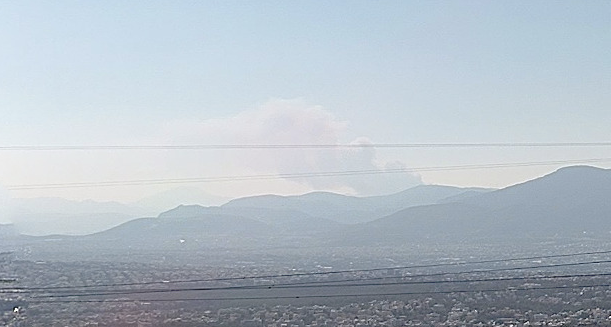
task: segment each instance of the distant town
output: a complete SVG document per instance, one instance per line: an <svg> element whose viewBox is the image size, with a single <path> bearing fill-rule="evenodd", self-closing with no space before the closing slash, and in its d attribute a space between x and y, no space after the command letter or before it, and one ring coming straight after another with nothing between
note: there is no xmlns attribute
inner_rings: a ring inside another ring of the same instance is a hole
<svg viewBox="0 0 611 327"><path fill-rule="evenodd" d="M493 279L511 276L520 278L518 282L509 280L493 282L451 283L465 279L463 275L448 275L442 278L430 276L422 280L445 280L447 284L362 287L355 291L345 287L328 291L324 288L283 292L275 292L260 288L254 293L247 288L230 291L226 286L245 286L239 276L269 275L280 271L243 268L195 268L181 269L144 264L122 263L49 263L5 259L2 263L2 273L19 276L16 283L4 283L1 321L4 326L248 326L256 327L313 326L585 326L611 326L611 290L608 285L608 277L603 276L583 278L541 279L543 268L522 273L514 272L468 274L468 278ZM406 270L389 270L336 275L332 277L326 274L289 278L291 284L327 282L347 279L385 281L413 281ZM112 288L116 290L138 289L143 290L208 287L226 289L220 292L206 291L156 294L152 293L105 296L110 288L74 289L71 295L62 290L81 285L113 285L132 285ZM214 282L165 286L161 284L145 284L154 281L178 281L215 279ZM246 286L273 285L274 279L246 281ZM351 292L361 295L335 297L326 295ZM404 295L367 295L367 293L395 293L405 291ZM574 274L582 270L565 268L566 272ZM276 283L281 284L282 278L276 278ZM14 285L14 293L7 292Z"/></svg>

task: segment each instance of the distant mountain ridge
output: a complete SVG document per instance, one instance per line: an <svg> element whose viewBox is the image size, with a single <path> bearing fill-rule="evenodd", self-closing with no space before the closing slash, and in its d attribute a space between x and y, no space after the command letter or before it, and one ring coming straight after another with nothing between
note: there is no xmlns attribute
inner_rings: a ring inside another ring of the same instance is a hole
<svg viewBox="0 0 611 327"><path fill-rule="evenodd" d="M457 196L465 192L482 193L490 192L492 189L474 188L462 188L449 186L431 185L419 185L397 193L381 196L359 197L343 195L327 192L315 192L294 196L264 195L234 199L221 207L226 208L283 208L303 212L316 217L323 218L346 224L360 223L374 220L383 216L405 208L421 205L435 204L447 198Z"/></svg>
<svg viewBox="0 0 611 327"><path fill-rule="evenodd" d="M110 230L95 234L95 238L123 240L131 235L136 239L151 239L162 240L168 238L175 240L179 238L202 239L196 235L212 237L221 235L225 237L238 236L244 240L250 235L263 241L279 237L300 238L332 237L343 230L345 224L354 224L374 220L399 209L421 204L435 203L449 196L455 196L465 192L483 193L491 191L486 189L466 189L448 186L422 185L398 193L385 196L363 197L356 197L327 192L315 192L294 196L263 195L237 199L216 207L206 207L198 205L181 205L162 213L156 218L139 219L128 222ZM247 230L252 232L244 234L244 226L250 226Z"/></svg>
<svg viewBox="0 0 611 327"><path fill-rule="evenodd" d="M472 242L483 239L500 239L512 242L528 239L599 237L609 238L611 232L611 170L586 166L566 167L536 179L497 190L426 185L418 186L392 195L372 197L356 197L324 192L317 192L294 196L265 195L236 199L216 208L193 205L182 205L161 214L156 218L137 219L86 238L90 242L123 242L132 246L143 243L153 247L162 244L179 244L179 239L190 244L195 241L208 246L242 247L271 246L366 246L377 243Z"/></svg>
<svg viewBox="0 0 611 327"><path fill-rule="evenodd" d="M32 235L65 234L89 234L112 227L136 218L146 215L146 210L116 202L99 202L90 200L82 201L74 201L61 198L27 198L23 199L11 199L6 210L7 219L13 223L15 227L20 233Z"/></svg>
<svg viewBox="0 0 611 327"><path fill-rule="evenodd" d="M132 203L123 203L111 201L104 202L89 200L82 201L48 197L36 198L14 198L3 201L1 209L2 219L13 223L21 233L31 235L42 235L59 234L80 235L89 234L105 230L131 220L142 217L155 216L182 203L224 203L222 199L208 194L198 188L192 187L180 187L161 192Z"/></svg>
<svg viewBox="0 0 611 327"><path fill-rule="evenodd" d="M194 204L205 205L218 205L227 202L227 199L209 194L199 188L182 186L174 188L145 197L130 204L134 206L148 209L150 215L153 213L158 214L180 205Z"/></svg>

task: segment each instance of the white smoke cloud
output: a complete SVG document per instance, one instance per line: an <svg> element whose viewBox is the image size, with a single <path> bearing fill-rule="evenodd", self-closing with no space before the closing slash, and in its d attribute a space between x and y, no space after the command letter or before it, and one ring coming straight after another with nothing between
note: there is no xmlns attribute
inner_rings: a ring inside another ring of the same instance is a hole
<svg viewBox="0 0 611 327"><path fill-rule="evenodd" d="M197 121L174 121L164 126L164 133L170 141L179 144L340 144L347 133L349 128L348 122L337 119L334 115L320 106L311 106L301 100L291 100L273 99L255 109L242 112L230 117ZM407 167L406 163L400 161L384 162L377 157L375 147L356 148L305 149L243 150L227 151L215 154L215 160L224 162L224 166L235 171L241 169L257 173L274 173L281 174L381 170ZM314 190L338 190L359 195L370 195L396 192L421 183L420 176L406 173L354 175L322 177L305 177L296 180ZM351 142L355 144L371 144L367 137L360 137ZM193 157L189 158L184 157L180 160L195 160Z"/></svg>

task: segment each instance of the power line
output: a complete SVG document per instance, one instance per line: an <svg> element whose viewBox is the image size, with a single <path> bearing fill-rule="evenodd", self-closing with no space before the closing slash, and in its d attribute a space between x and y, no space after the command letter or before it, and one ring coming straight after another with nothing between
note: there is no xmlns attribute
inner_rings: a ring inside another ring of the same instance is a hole
<svg viewBox="0 0 611 327"><path fill-rule="evenodd" d="M0 146L0 151L81 151L102 150L106 151L125 150L213 150L236 149L327 149L350 148L493 148L532 147L540 148L547 147L607 147L611 146L611 142L498 142L494 143L484 142L478 142L474 143L375 143L353 144L193 144L173 145L169 144L145 145L12 145Z"/></svg>
<svg viewBox="0 0 611 327"><path fill-rule="evenodd" d="M257 275L234 277L199 279L154 281L148 282L120 283L93 285L70 286L15 288L9 289L43 291L85 289L111 287L138 286L162 284L165 285L191 283L213 282L236 281L259 279L268 279L294 277L321 276L337 274L356 273L364 273L382 271L414 269L448 267L495 263L503 263L515 261L522 261L540 259L564 258L581 256L611 254L611 250L607 251L598 251L574 253L536 256L484 260L463 262L444 263L387 267L364 269L341 270L318 272L312 272L279 274ZM495 272L515 270L546 268L592 264L607 263L611 262L611 260L584 261L583 262L539 265L530 266L480 270L461 272L441 272L406 276L411 278L476 273Z"/></svg>
<svg viewBox="0 0 611 327"><path fill-rule="evenodd" d="M169 299L89 299L85 300L81 299L67 300L31 300L27 303L99 303L104 302L113 303L117 302L121 303L126 302L181 302L204 301L233 301L256 300L302 299L323 298L371 297L392 296L421 295L447 294L462 293L478 293L501 292L549 290L572 289L611 287L611 284L583 284L581 285L575 285L549 286L550 287L539 286L477 289L465 289L438 291L421 291L399 292L358 293L354 294L349 293L341 294L309 295L268 296L236 297L185 298Z"/></svg>
<svg viewBox="0 0 611 327"><path fill-rule="evenodd" d="M606 260L602 261L595 261L571 263L553 264L533 266L518 267L475 270L456 272L444 272L420 274L414 274L403 276L370 277L362 278L358 278L329 281L321 281L299 282L272 284L260 286L263 288L271 286L273 288L291 288L294 286L315 287L319 285L326 286L335 286L339 287L350 284L339 284L343 283L382 280L408 279L430 277L450 276L476 274L481 273L502 272L537 269L540 268L553 268L594 264L611 263L611 260ZM604 276L611 275L611 273L600 273L598 274L559 275L555 277L561 278L576 277L583 277ZM453 281L411 281L407 282L397 282L400 283L413 284L444 283ZM459 280L458 282L487 281L489 280ZM512 277L507 279L518 279L522 278L527 279L534 277ZM541 277L542 279L549 278L553 278L553 275L548 277Z"/></svg>
<svg viewBox="0 0 611 327"><path fill-rule="evenodd" d="M282 289L305 288L338 287L355 287L378 286L408 285L437 284L455 284L464 283L487 282L512 281L565 279L568 278L583 278L606 277L611 276L611 273L592 273L590 274L579 274L557 275L532 276L510 277L481 278L477 279L443 280L433 280L415 281L411 280L407 281L385 282L356 283L344 284L337 284L334 282L327 282L327 284L318 284L314 283L308 284L287 284L263 285L257 287L260 289ZM406 275L406 277L393 277L387 278L381 277L380 279L413 278ZM255 286L248 288L244 287L247 289L254 288ZM371 279L363 279L367 281Z"/></svg>
<svg viewBox="0 0 611 327"><path fill-rule="evenodd" d="M247 276L218 278L179 280L171 280L144 282L126 283L121 283L98 285L66 286L39 288L34 289L39 290L68 289L81 288L112 287L162 284L191 283L208 282L231 281L257 279L271 279L276 278L299 277L328 275L350 273L362 273L393 270L418 269L427 268L435 268L452 266L475 265L493 263L502 263L516 261L522 261L540 259L564 258L571 257L592 255L611 254L611 250L607 251L599 251L537 256L485 260L461 262L444 263L417 265L400 266L363 269L340 270L319 272L313 272L280 274L256 275ZM423 275L412 275L411 277L433 276L430 273ZM549 267L549 265L544 266L538 266L534 268ZM445 273L435 273L434 276L438 276ZM598 261L593 263L599 263Z"/></svg>
<svg viewBox="0 0 611 327"><path fill-rule="evenodd" d="M559 275L537 276L503 277L471 279L447 280L432 280L416 281L410 280L406 281L384 282L355 283L345 284L338 284L334 282L317 283L313 282L297 283L286 283L263 285L249 285L218 287L183 288L165 289L148 289L132 290L67 293L33 296L29 298L54 298L77 297L144 294L167 293L202 291L225 291L258 290L293 289L299 289L346 288L368 287L375 286L423 285L450 284L458 284L484 282L519 281L550 280L556 279L579 278L610 277L611 273L592 273L588 274L573 274ZM382 277L378 279L398 279L396 277L386 278ZM413 278L409 276L399 278ZM371 279L362 279L366 281Z"/></svg>
<svg viewBox="0 0 611 327"><path fill-rule="evenodd" d="M7 185L5 188L12 191L23 190L50 189L82 188L101 187L132 186L170 184L225 182L249 181L256 180L290 179L365 175L407 173L438 171L449 171L483 169L491 169L568 164L581 164L590 163L611 162L611 158L591 158L587 159L561 160L527 162L499 163L468 165L438 166L430 166L411 168L401 168L380 170L379 169L339 171L291 173L246 175L221 176L215 177L200 177L165 179L123 180L113 181L84 182L62 183L30 184L23 184Z"/></svg>

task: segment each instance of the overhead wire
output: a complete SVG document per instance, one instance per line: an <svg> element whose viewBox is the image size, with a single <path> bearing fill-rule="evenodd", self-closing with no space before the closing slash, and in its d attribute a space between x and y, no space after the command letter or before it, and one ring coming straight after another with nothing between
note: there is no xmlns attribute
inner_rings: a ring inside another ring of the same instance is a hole
<svg viewBox="0 0 611 327"><path fill-rule="evenodd" d="M356 170L317 172L287 173L272 174L242 175L207 177L176 178L166 179L149 179L85 182L30 184L22 184L6 185L5 189L12 191L21 190L50 189L84 188L97 187L129 186L190 183L229 182L258 180L289 179L324 177L365 175L440 171L448 171L482 169L490 169L567 164L578 164L607 162L611 162L611 158L590 158L586 159L564 160L539 161L464 165L440 166L430 166L410 168Z"/></svg>
<svg viewBox="0 0 611 327"><path fill-rule="evenodd" d="M564 258L580 256L609 254L611 251L591 251L585 252L547 255L459 262L352 270L341 270L320 272L262 275L192 280L181 280L98 285L89 285L65 287L18 288L4 289L0 293L26 293L29 303L120 302L216 301L241 300L256 300L355 297L362 296L381 296L438 294L525 290L600 287L608 287L608 284L542 287L530 287L526 288L514 287L481 289L477 290L470 289L466 290L457 289L441 291L422 291L400 292L328 294L323 295L309 294L304 295L211 297L202 298L144 299L106 298L110 296L132 296L148 294L160 294L200 291L234 291L283 289L287 290L308 289L357 288L409 285L457 284L529 280L533 281L540 280L591 278L611 276L610 272L555 275L543 275L492 277L436 280L414 280L414 278L467 275L524 270L540 269L610 263L611 260L595 260L575 262L565 262L549 264L487 269L477 269L455 272L441 272L417 274L405 274L401 276L371 277L351 279L276 283L257 285L241 285L218 287L186 287L162 289L153 289L99 290L103 287L142 286L157 284L167 284L220 281L238 281L252 279L325 275L345 273L369 272L434 267L469 265L556 258ZM104 299L81 299L85 297L97 297L105 297ZM374 280L382 280L382 282L371 282ZM397 279L403 280L390 282Z"/></svg>
<svg viewBox="0 0 611 327"><path fill-rule="evenodd" d="M348 148L486 148L490 147L499 148L522 147L534 147L538 148L547 147L607 147L611 146L611 142L473 142L469 143L361 143L339 144L180 144L126 145L8 145L0 146L0 151L79 151L84 150L88 151L109 150L113 151L118 150L195 150L240 149L325 149Z"/></svg>
<svg viewBox="0 0 611 327"><path fill-rule="evenodd" d="M570 289L581 289L590 288L611 287L611 284L606 283L604 284L591 284L571 285L549 286L537 286L473 289L466 289L427 291L386 292L370 293L358 293L330 294L318 295L314 294L277 296L227 297L189 298L159 299L127 299L123 298L117 299L71 299L65 300L61 299L41 300L34 299L27 302L34 304L37 303L101 303L105 302L112 303L117 302L121 303L130 302L181 302L204 301L235 301L258 300L300 299L327 298L370 297L393 296L422 295L469 293L508 292L521 291L549 290Z"/></svg>
<svg viewBox="0 0 611 327"><path fill-rule="evenodd" d="M22 292L73 292L85 290L94 288L88 293L99 292L103 288L121 287L128 286L144 286L158 284L168 285L176 284L229 281L239 281L251 279L268 279L288 277L298 277L315 276L346 273L358 273L395 270L400 270L420 268L482 264L487 263L501 263L506 262L550 258L562 258L578 256L601 254L609 254L611 251L597 251L569 254L553 255L491 260L485 260L459 263L405 266L401 267L393 267L353 270L341 270L329 272L319 272L288 274L281 274L258 276L249 276L207 279L176 280L172 281L148 282L124 283L97 285L70 286L48 287L24 287L2 288L1 290L8 290ZM383 279L414 278L447 276L454 275L463 275L480 273L501 272L538 269L543 268L552 268L598 264L611 263L611 260L593 260L587 261L524 266L504 268L484 269L480 269L456 272L442 272L418 274L413 274L402 276L347 279L330 281L322 281L296 282L276 284L261 285L262 289L269 286L291 286L335 283L340 287L342 282L368 281ZM207 288L181 288L179 289L163 289L159 291L162 291L210 290ZM133 290L119 290L122 292L128 292Z"/></svg>
<svg viewBox="0 0 611 327"><path fill-rule="evenodd" d="M423 280L419 281L409 280L405 280L390 282L380 282L358 283L338 284L334 282L318 283L313 282L295 283L286 283L262 285L249 285L214 287L180 288L168 289L145 289L135 290L113 291L86 292L78 293L60 293L29 296L33 299L42 298L90 297L95 296L130 295L166 293L189 292L214 291L269 290L284 289L311 289L334 288L358 288L376 286L422 285L441 284L455 284L508 281L528 281L579 278L610 277L611 273L605 273L574 274L558 275L529 276L511 277L478 278L472 279L442 280ZM376 279L397 279L397 277L384 278L382 277ZM400 277L401 278L414 278L408 276ZM372 279L362 279L365 281Z"/></svg>

